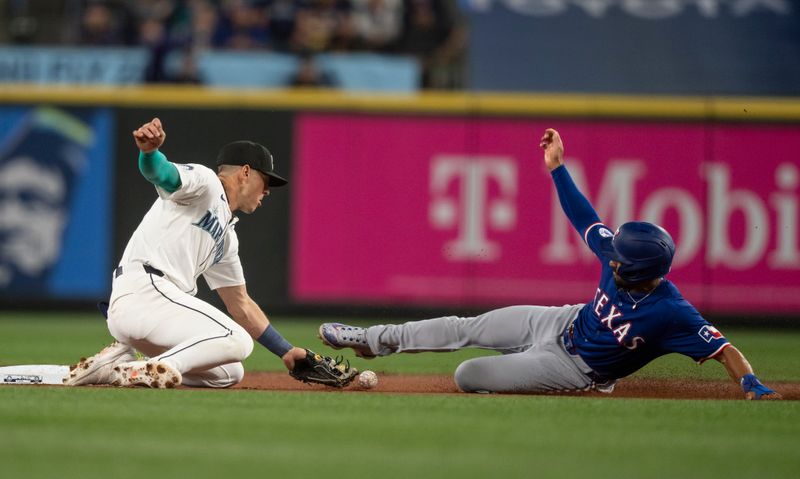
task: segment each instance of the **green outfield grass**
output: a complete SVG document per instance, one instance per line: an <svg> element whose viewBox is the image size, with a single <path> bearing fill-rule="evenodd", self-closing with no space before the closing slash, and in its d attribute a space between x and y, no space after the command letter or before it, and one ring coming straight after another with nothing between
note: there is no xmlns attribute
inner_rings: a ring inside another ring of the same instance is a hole
<svg viewBox="0 0 800 479"><path fill-rule="evenodd" d="M93 354L112 341L103 321L97 314L68 314L56 315L25 313L0 313L0 365L19 364L73 364L80 356ZM375 323L343 318L289 318L275 317L273 322L287 339L298 346L308 347L325 355L347 354L354 363L380 372L449 374L453 372L459 363L469 358L494 353L478 350L467 350L450 353L429 353L397 355L366 361L344 352L333 350L322 345L316 336L317 326L324 321L338 321L365 326ZM761 377L784 381L800 381L800 355L796 352L800 344L800 330L783 330L724 329L724 333L748 358ZM658 359L636 374L647 377L706 378L723 380L727 377L723 368L713 361L699 367L689 358L674 354ZM245 363L246 369L260 371L281 370L284 366L270 353L258 345Z"/></svg>
<svg viewBox="0 0 800 479"><path fill-rule="evenodd" d="M740 401L650 400L536 396L368 394L242 391L164 390L1 386L0 391L0 472L8 478L86 478L219 477L412 478L665 477L795 477L800 467L800 402L761 403ZM112 339L94 315L31 315L0 313L0 365L32 363L70 363L101 348ZM800 380L799 330L774 332L732 329L723 331L746 354L765 380ZM470 351L460 353L403 355L355 363L378 371L420 373L451 373L461 360L486 352ZM724 370L716 363L699 367L685 357L665 357L638 373L643 376L725 379ZM313 347L323 354L333 354L315 339L317 320L274 317L275 323L293 343ZM258 346L246 365L249 370L280 370L280 362Z"/></svg>

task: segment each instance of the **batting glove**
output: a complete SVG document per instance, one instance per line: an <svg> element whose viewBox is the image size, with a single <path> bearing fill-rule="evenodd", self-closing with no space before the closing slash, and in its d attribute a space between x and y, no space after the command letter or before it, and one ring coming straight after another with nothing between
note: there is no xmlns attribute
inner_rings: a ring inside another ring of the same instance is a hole
<svg viewBox="0 0 800 479"><path fill-rule="evenodd" d="M743 376L741 380L741 386L745 394L752 392L755 394L754 399L758 400L762 396L766 394L774 394L775 392L761 383L757 377L753 374L748 374Z"/></svg>

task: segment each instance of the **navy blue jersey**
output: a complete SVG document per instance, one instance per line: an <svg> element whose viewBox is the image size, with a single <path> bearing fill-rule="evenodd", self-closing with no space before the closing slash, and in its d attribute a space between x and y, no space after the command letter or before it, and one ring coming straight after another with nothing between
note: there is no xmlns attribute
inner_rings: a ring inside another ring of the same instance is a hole
<svg viewBox="0 0 800 479"><path fill-rule="evenodd" d="M729 344L719 331L706 321L692 305L684 299L673 283L665 279L650 293L631 292L617 287L609 261L603 252L611 250L612 231L602 223L588 201L576 188L563 165L552 172L562 206L569 219L602 264L600 281L593 298L582 309L574 323L573 343L582 359L596 372L611 379L622 378L636 371L657 357L674 352L686 355L699 363L714 356Z"/></svg>

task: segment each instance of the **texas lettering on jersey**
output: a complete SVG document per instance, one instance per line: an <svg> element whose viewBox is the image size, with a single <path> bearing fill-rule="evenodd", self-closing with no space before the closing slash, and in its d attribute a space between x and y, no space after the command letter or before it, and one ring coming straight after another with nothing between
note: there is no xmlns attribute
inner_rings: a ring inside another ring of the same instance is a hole
<svg viewBox="0 0 800 479"><path fill-rule="evenodd" d="M610 299L608 295L599 288L596 292L593 311L603 325L610 330L619 344L624 346L628 349L636 349L640 343L646 342L641 336L635 336L629 341L625 341L631 327L631 322L622 322L623 312L617 308L615 304L611 304L607 311L603 311Z"/></svg>
<svg viewBox="0 0 800 479"><path fill-rule="evenodd" d="M217 216L210 208L201 219L192 224L209 233L215 243L214 248L214 257L213 264L217 263L222 259L224 252L225 237L224 236L225 228L221 225Z"/></svg>

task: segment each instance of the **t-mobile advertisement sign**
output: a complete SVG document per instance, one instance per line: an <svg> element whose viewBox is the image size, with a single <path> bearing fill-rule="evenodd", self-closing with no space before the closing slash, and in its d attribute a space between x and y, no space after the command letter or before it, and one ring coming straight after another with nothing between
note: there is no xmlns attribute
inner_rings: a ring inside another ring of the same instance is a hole
<svg viewBox="0 0 800 479"><path fill-rule="evenodd" d="M565 142L567 167L604 222L614 228L629 220L645 220L663 225L672 233L678 249L669 278L704 312L784 312L800 310L800 204L800 126L783 126L518 120L306 114L298 117L294 182L292 299L305 301L416 305L562 304L592 301L599 270L598 262L572 228L559 203L537 142L547 126L558 128Z"/></svg>

